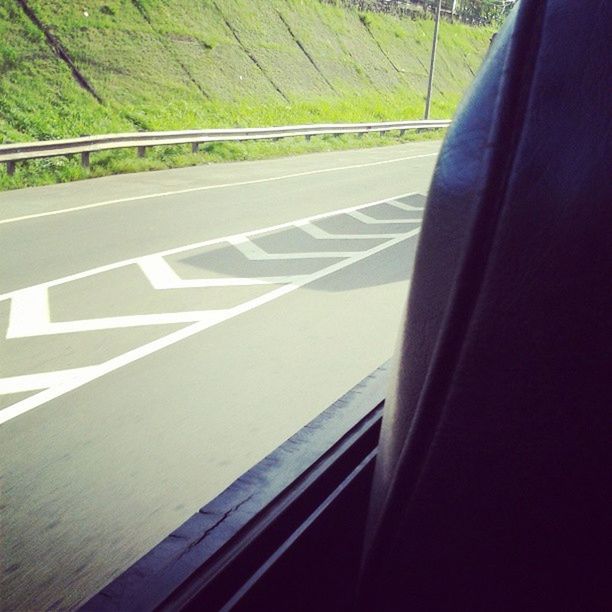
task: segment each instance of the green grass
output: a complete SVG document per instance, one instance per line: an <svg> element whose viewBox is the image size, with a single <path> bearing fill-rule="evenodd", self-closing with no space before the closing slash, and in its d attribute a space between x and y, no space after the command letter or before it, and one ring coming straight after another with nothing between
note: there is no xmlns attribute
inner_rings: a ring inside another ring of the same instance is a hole
<svg viewBox="0 0 612 612"><path fill-rule="evenodd" d="M422 117L433 22L357 11L310 0L89 0L86 4L60 0L29 0L30 6L57 37L102 100L101 104L77 84L66 65L57 58L42 35L12 0L0 2L0 142L48 139L106 132L409 119ZM76 160L58 158L18 164L14 178L0 168L0 190L115 173L225 160L255 158L401 141L394 136L347 137L256 143L213 145L198 155L187 154L184 146L152 149L145 160L137 159L133 150L93 154L91 170L82 170ZM485 53L491 33L489 29L442 23L431 117L451 117Z"/></svg>
<svg viewBox="0 0 612 612"><path fill-rule="evenodd" d="M189 146L177 146L161 147L148 151L145 158L139 158L134 151L124 149L116 151L95 153L91 155L92 167L88 170L83 169L76 158L72 159L59 157L26 162L17 165L16 173L12 178L4 174L0 177L0 189L10 189L105 176L111 174L118 174L183 167L219 162L263 159L308 153L375 147L421 140L438 139L443 138L444 130L431 130L419 133L408 132L402 136L387 134L383 136L372 134L360 138L354 135L328 136L316 137L309 141L299 138L286 139L275 142L258 141L238 143L212 143L202 147L198 153L192 154Z"/></svg>

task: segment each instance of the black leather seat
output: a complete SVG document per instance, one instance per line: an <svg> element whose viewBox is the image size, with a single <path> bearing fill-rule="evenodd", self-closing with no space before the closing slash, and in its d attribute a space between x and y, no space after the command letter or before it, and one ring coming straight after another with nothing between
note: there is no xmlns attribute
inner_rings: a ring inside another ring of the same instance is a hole
<svg viewBox="0 0 612 612"><path fill-rule="evenodd" d="M412 286L393 392L387 403L374 483L359 601L361 610L445 611L609 610L612 578L610 559L612 409L612 1L522 0L498 36L476 81L445 140L431 187Z"/></svg>

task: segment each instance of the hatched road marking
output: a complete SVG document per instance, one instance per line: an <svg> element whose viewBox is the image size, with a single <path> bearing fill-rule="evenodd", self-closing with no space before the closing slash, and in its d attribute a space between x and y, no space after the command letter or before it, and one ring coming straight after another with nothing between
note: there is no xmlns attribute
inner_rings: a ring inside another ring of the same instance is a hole
<svg viewBox="0 0 612 612"><path fill-rule="evenodd" d="M370 224L381 224L398 223L400 224L421 223L421 219L406 219L402 218L394 219L376 219L357 210L348 213L350 216L363 223Z"/></svg>
<svg viewBox="0 0 612 612"><path fill-rule="evenodd" d="M10 301L9 320L6 337L12 340L45 336L168 324L186 324L181 328L100 363L45 372L25 374L0 378L0 394L38 392L1 410L0 425L98 378L221 323L279 298L304 286L393 246L418 234L420 225L397 233L344 234L327 231L316 225L317 221L345 215L368 225L420 224L420 219L378 220L360 211L382 204L401 204L411 211L420 209L396 200L417 194L403 194L392 200L383 200L312 216L307 218L249 232L186 245L121 261L0 295L0 302ZM150 290L183 289L270 285L270 291L227 308L129 315L63 321L52 321L48 289L134 265L147 280ZM215 245L237 249L246 259L254 261L320 259L321 268L311 273L280 276L182 279L166 258L171 255L182 254ZM252 241L255 237L297 228L316 240L379 239L384 241L364 250L331 252L321 251L270 253ZM330 264L325 259L337 260Z"/></svg>

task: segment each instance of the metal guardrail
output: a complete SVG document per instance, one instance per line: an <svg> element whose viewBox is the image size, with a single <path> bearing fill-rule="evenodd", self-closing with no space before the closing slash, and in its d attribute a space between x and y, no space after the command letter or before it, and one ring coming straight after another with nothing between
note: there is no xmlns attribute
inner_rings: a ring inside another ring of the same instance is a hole
<svg viewBox="0 0 612 612"><path fill-rule="evenodd" d="M200 144L215 142L263 140L268 139L275 140L292 137L304 137L309 140L312 136L323 135L362 134L372 132L384 133L397 129L402 135L406 130L447 128L450 124L450 120L415 120L407 121L369 123L297 125L279 127L216 129L131 133L123 133L82 137L70 139L30 142L0 145L0 163L6 163L8 174L12 177L17 162L35 159L80 154L82 167L88 168L90 164L90 154L98 151L135 147L140 157L144 157L147 148L165 145L192 144L192 152L197 152Z"/></svg>

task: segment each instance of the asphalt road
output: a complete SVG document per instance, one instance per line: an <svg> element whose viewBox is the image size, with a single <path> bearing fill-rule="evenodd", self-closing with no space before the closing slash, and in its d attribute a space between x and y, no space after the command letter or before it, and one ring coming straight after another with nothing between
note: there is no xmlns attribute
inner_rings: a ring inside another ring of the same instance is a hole
<svg viewBox="0 0 612 612"><path fill-rule="evenodd" d="M0 530L1 610L70 608L87 599L239 476L391 356L411 273L424 200L440 144L425 142L375 149L319 154L267 161L224 164L100 179L0 194Z"/></svg>

